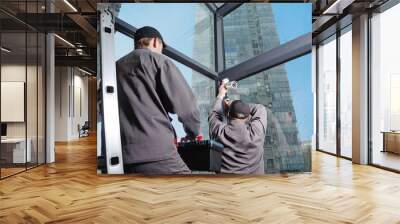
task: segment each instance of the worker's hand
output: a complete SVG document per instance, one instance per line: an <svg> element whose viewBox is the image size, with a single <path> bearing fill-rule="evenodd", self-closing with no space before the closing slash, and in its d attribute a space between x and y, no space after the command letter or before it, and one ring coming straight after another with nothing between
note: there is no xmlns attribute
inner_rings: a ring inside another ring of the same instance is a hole
<svg viewBox="0 0 400 224"><path fill-rule="evenodd" d="M199 141L203 140L203 136L202 135L194 136L190 136L188 135L186 136L182 138L181 137L181 142L197 141Z"/></svg>
<svg viewBox="0 0 400 224"><path fill-rule="evenodd" d="M229 111L229 107L232 101L228 98L226 98L223 100L223 104L224 110L225 112Z"/></svg>
<svg viewBox="0 0 400 224"><path fill-rule="evenodd" d="M222 99L224 98L226 94L228 89L226 87L224 83L220 83L222 84L220 85L218 91L218 95L217 97Z"/></svg>

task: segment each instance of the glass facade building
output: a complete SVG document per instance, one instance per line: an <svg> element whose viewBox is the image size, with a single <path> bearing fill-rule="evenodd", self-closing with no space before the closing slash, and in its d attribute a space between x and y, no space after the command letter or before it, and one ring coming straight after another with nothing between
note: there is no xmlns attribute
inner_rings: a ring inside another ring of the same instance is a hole
<svg viewBox="0 0 400 224"><path fill-rule="evenodd" d="M293 103L292 92L289 82L287 72L284 65L280 65L271 69L259 73L239 81L239 89L228 92L228 97L232 99L241 99L247 102L261 104L268 108L268 120L267 133L265 139L264 150L265 172L306 171L310 171L311 163L310 155L311 147L311 138L301 140L299 134L296 113ZM272 4L245 4L223 18L223 23L224 33L225 67L231 67L248 59L258 55L282 44L277 30ZM215 96L203 94L208 92L203 89L210 84L200 76L196 76L192 83L196 95L202 112L202 116L206 116L210 110L210 106L215 99ZM194 51L195 59L202 60L209 60L206 55L202 52L208 45L200 35L195 41L195 46ZM304 86L304 91L309 93L308 97L312 99L310 82ZM202 130L208 130L208 123L202 123ZM306 61L303 65L307 67L311 67L311 60ZM203 20L200 15L196 17L197 21ZM307 115L312 117L312 113Z"/></svg>

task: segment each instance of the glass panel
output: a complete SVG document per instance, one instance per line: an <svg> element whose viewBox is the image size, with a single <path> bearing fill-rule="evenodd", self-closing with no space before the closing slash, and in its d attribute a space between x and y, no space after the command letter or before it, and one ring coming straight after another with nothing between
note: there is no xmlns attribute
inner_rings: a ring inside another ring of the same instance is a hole
<svg viewBox="0 0 400 224"><path fill-rule="evenodd" d="M400 51L400 34L395 27L398 27L398 21L400 21L400 3L384 12L373 16L371 22L372 38L372 75L371 86L372 90L371 97L371 115L372 125L371 129L372 139L372 163L393 169L400 170L400 105L399 101L400 91L400 66L398 54Z"/></svg>
<svg viewBox="0 0 400 224"><path fill-rule="evenodd" d="M196 3L190 4L155 4L138 3L134 4L122 4L119 13L119 18L138 28L145 26L152 26L158 29L161 33L167 44L208 67L214 70L214 26L213 15L205 4ZM126 48L133 49L133 39L121 38L121 41L116 41L116 49ZM117 51L118 57L123 56Z"/></svg>
<svg viewBox="0 0 400 224"><path fill-rule="evenodd" d="M223 21L224 29L225 66L228 68L274 48L293 39L311 31L311 4L302 4L256 3L246 3L224 17Z"/></svg>
<svg viewBox="0 0 400 224"><path fill-rule="evenodd" d="M239 81L237 90L230 90L227 96L231 99L240 99L250 103L258 103L264 105L268 110L267 132L264 145L264 152L265 172L269 173L274 172L299 171L311 171L311 143L313 132L313 102L311 72L311 55L308 54L284 64Z"/></svg>
<svg viewBox="0 0 400 224"><path fill-rule="evenodd" d="M341 155L347 157L352 158L352 35L351 26L349 26L340 37L340 107L341 135L340 141L341 143Z"/></svg>
<svg viewBox="0 0 400 224"><path fill-rule="evenodd" d="M45 163L45 98L45 86L46 88L45 81L46 81L45 76L45 62L46 58L45 45L45 35L40 33L39 32L38 55L38 92L38 164L42 164Z"/></svg>
<svg viewBox="0 0 400 224"><path fill-rule="evenodd" d="M327 42L321 44L318 49L318 97L319 101L318 103L319 119L318 126L319 134L318 132L319 140L318 138L319 149L332 153L336 153L336 40L336 36L332 36Z"/></svg>
<svg viewBox="0 0 400 224"><path fill-rule="evenodd" d="M38 47L38 37L37 33L27 33L27 60L28 58L27 67L27 74L26 87L27 91L26 95L27 125L27 145L28 155L28 160L27 167L29 168L37 165L37 145L37 133L38 129L37 122L38 122L37 118L38 114L37 111L38 109L37 104L38 90L37 86L38 66L37 68L38 60L37 56L38 52L37 45Z"/></svg>
<svg viewBox="0 0 400 224"><path fill-rule="evenodd" d="M30 168L36 166L38 162L38 139L37 137L38 127L38 64L39 60L38 55L38 47L39 41L37 32L33 32L29 30L27 34L27 74L26 87L27 91L26 95L27 131L27 148L29 157L27 161L27 167ZM27 2L27 7L25 11L28 13L36 13L39 11L39 7L38 2L34 1L35 2Z"/></svg>
<svg viewBox="0 0 400 224"><path fill-rule="evenodd" d="M26 72L26 33L1 33L1 48L7 50L1 50L1 119L2 129L1 152L1 173L2 177L8 176L16 173L25 170L25 163L27 158L30 159L29 150L26 154L26 134L25 111Z"/></svg>
<svg viewBox="0 0 400 224"><path fill-rule="evenodd" d="M200 111L201 129L201 134L204 139L209 139L208 112L209 113L214 102L216 94L215 91L215 81L206 77L184 65L176 61L174 62L182 73L185 79L189 85L191 87L196 98L198 107ZM181 138L186 136L181 123L177 120L177 116L172 115L173 120L172 123L176 131L178 138Z"/></svg>

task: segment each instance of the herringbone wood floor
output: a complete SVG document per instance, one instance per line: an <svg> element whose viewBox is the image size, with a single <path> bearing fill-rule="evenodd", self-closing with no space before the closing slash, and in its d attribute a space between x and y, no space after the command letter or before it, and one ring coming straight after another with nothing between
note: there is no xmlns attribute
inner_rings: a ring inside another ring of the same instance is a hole
<svg viewBox="0 0 400 224"><path fill-rule="evenodd" d="M96 138L85 139L67 144L57 144L56 157L58 161L54 164L43 166L4 180L0 181L0 223L175 223L375 223L400 223L400 175L367 166L352 165L350 161L340 159L321 153L313 153L313 173L270 175L264 177L234 176L147 177L107 176L96 176Z"/></svg>

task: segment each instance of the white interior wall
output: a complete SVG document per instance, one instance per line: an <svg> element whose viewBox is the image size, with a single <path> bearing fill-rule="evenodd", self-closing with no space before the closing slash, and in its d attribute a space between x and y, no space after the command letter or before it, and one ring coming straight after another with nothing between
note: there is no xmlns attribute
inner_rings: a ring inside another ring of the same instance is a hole
<svg viewBox="0 0 400 224"><path fill-rule="evenodd" d="M55 70L55 141L68 141L68 115L69 117L68 108L68 102L69 98L68 94L69 76L68 67L56 67Z"/></svg>
<svg viewBox="0 0 400 224"><path fill-rule="evenodd" d="M11 110L19 110L23 117L21 122L5 122L7 125L7 138L25 138L26 135L29 142L32 154L32 161L35 162L37 158L39 163L44 163L44 133L45 135L44 126L44 110L43 112L44 104L44 92L42 66L31 65L25 66L25 64L15 63L11 64L3 64L1 67L1 82L23 82L26 86L26 98L24 100L22 108L2 107L1 109L3 113L17 113ZM25 93L24 90L19 90L21 95ZM1 96L7 98L7 94ZM24 116L26 112L26 121Z"/></svg>
<svg viewBox="0 0 400 224"><path fill-rule="evenodd" d="M88 78L81 72L78 69L70 67L56 67L56 75L55 108L56 131L55 140L58 141L68 141L79 138L78 125L83 125L88 119ZM79 104L82 108L80 113Z"/></svg>
<svg viewBox="0 0 400 224"><path fill-rule="evenodd" d="M70 97L75 100L74 101L74 102L70 104L75 106L74 107L72 111L71 128L72 126L71 133L70 133L72 138L78 138L79 136L78 129L78 125L82 126L85 122L86 121L88 121L88 78L84 76L82 76L83 73L76 69L74 69L74 80L73 84L74 88L74 92L71 93L75 95ZM78 102L80 99L80 103Z"/></svg>
<svg viewBox="0 0 400 224"><path fill-rule="evenodd" d="M8 82L8 81L12 81L25 82L26 70L25 63L24 65L18 64L6 64L1 66L1 81ZM21 137L25 137L25 122L7 122L7 137L15 137L19 138ZM33 68L28 66L28 71L32 69ZM7 110L7 108L0 108L3 110Z"/></svg>

